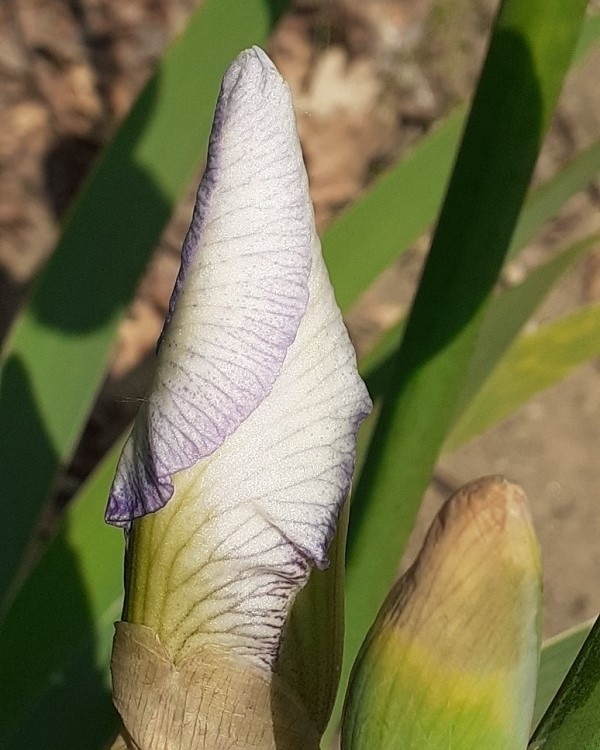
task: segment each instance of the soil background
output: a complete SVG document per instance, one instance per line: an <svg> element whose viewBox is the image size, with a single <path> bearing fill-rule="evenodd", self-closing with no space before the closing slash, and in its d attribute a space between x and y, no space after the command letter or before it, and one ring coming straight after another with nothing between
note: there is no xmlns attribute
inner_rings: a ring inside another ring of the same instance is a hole
<svg viewBox="0 0 600 750"><path fill-rule="evenodd" d="M5 335L54 246L66 210L101 149L110 138L169 42L179 33L198 3L188 0L5 0L0 6L0 258L0 336ZM469 99L477 78L497 0L295 0L274 31L267 48L292 88L319 230L323 228L460 101ZM482 474L503 473L522 484L530 498L544 556L545 576L544 633L550 635L596 614L600 608L600 515L598 511L600 424L599 362L590 362L558 386L540 395L495 429L441 461L425 500L404 566L411 558L431 517L447 495L463 483ZM191 215L193 184L159 243L120 331L105 384L71 465L64 470L53 504L64 504L130 420L151 374L153 348L161 328L177 269L180 247ZM593 52L568 79L534 179L547 179L579 151L600 137L600 51ZM426 253L426 236L370 289L347 320L359 353L406 311ZM505 273L502 284L515 284L558 247L600 229L600 182L573 198ZM600 296L600 249L568 276L529 325L534 326ZM600 2L591 2L590 11L600 12Z"/></svg>

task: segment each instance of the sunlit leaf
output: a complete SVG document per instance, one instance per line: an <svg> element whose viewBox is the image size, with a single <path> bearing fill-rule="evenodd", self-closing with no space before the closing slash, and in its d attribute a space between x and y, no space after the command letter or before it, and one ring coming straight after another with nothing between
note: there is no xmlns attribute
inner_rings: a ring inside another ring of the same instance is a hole
<svg viewBox="0 0 600 750"><path fill-rule="evenodd" d="M76 496L56 536L18 594L0 630L0 747L4 750L21 750L25 748L102 750L117 726L117 717L110 698L108 667L114 622L121 616L123 535L103 522L107 494L121 446L120 442Z"/></svg>
<svg viewBox="0 0 600 750"><path fill-rule="evenodd" d="M564 379L577 367L600 353L600 305L593 304L555 322L542 326L534 333L524 335L515 342L505 357L457 423L451 434L445 447L449 450L469 440L507 417L534 395Z"/></svg>
<svg viewBox="0 0 600 750"><path fill-rule="evenodd" d="M511 241L508 257L514 257L535 235L547 220L553 217L570 198L585 187L600 171L600 140L580 153L553 177L535 189L527 200Z"/></svg>
<svg viewBox="0 0 600 750"><path fill-rule="evenodd" d="M439 209L464 123L464 113L461 109L450 116L421 141L409 155L377 181L365 196L352 205L323 236L323 252L340 307L344 312L380 273L396 258L406 251L432 224Z"/></svg>

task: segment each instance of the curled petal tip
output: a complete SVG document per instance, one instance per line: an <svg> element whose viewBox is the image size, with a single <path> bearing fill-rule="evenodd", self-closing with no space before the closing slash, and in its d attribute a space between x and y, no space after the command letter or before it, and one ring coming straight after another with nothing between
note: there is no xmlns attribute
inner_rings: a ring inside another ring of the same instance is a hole
<svg viewBox="0 0 600 750"><path fill-rule="evenodd" d="M109 522L123 524L163 506L173 494L172 475L211 455L269 394L306 310L315 229L289 89L264 52L255 47L241 54L226 73L218 101L206 168L198 193L192 222L182 250L182 263L159 348L156 376L117 471L106 517Z"/></svg>

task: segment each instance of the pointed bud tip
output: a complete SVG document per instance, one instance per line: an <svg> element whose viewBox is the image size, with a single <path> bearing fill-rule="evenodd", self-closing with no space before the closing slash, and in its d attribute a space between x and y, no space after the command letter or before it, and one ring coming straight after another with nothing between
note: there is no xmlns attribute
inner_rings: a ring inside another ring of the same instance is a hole
<svg viewBox="0 0 600 750"><path fill-rule="evenodd" d="M228 91L239 83L246 88L274 74L282 80L274 64L263 50L257 46L253 46L239 53L227 70L223 80L223 90Z"/></svg>
<svg viewBox="0 0 600 750"><path fill-rule="evenodd" d="M446 501L433 524L424 544L423 555L427 555L430 547L439 544L441 536L445 538L447 544L464 546L464 554L468 555L470 551L477 556L477 548L485 549L490 557L498 556L505 560L510 558L512 565L530 570L537 576L540 569L540 555L527 496L521 487L500 475L492 475L480 478L465 485Z"/></svg>
<svg viewBox="0 0 600 750"><path fill-rule="evenodd" d="M479 527L484 531L488 527L491 531L504 529L511 519L525 519L530 522L531 518L526 495L522 488L501 475L490 475L475 480L461 487L446 503L441 514L452 514L459 516L468 511L477 519Z"/></svg>
<svg viewBox="0 0 600 750"><path fill-rule="evenodd" d="M244 102L252 100L256 103L260 101L263 106L281 108L283 102L292 111L292 103L291 94L286 82L266 53L260 47L254 46L245 50L238 55L228 68L223 78L220 97L222 106L231 105L232 101L238 97Z"/></svg>

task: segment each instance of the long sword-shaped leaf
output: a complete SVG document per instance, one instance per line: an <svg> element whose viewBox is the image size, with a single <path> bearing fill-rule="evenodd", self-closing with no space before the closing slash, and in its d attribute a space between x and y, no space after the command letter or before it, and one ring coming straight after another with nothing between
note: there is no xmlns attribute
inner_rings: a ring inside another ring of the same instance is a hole
<svg viewBox="0 0 600 750"><path fill-rule="evenodd" d="M458 403L457 414L462 414L467 408L516 338L523 326L543 301L556 283L580 260L592 250L600 245L600 236L594 235L568 248L532 272L523 283L506 291L494 299L487 312L481 328L480 335Z"/></svg>
<svg viewBox="0 0 600 750"><path fill-rule="evenodd" d="M0 630L0 749L44 748L48 750L67 750L74 748L101 750L117 727L117 717L112 707L107 670L114 623L121 616L123 536L103 523L107 491L113 476L121 446L121 441L83 487L67 512L60 530L18 594Z"/></svg>
<svg viewBox="0 0 600 750"><path fill-rule="evenodd" d="M348 209L323 236L323 250L338 303L343 311L347 310L374 279L397 257L407 250L431 225L439 209L464 123L464 114L461 108L451 115L430 134L424 138L404 160L378 180L370 191Z"/></svg>
<svg viewBox="0 0 600 750"><path fill-rule="evenodd" d="M600 618L592 629L568 674L536 731L530 745L530 750L595 750L600 747Z"/></svg>
<svg viewBox="0 0 600 750"><path fill-rule="evenodd" d="M446 451L466 442L508 416L535 394L559 382L566 377L577 367L600 353L600 305L593 304L555 322L543 326L534 333L522 336L513 345L501 363L472 402L449 436L445 446Z"/></svg>
<svg viewBox="0 0 600 750"><path fill-rule="evenodd" d="M439 209L464 124L464 113L462 107L440 123L405 159L382 176L363 197L346 210L324 235L323 249L339 304L344 312L377 276L397 257L407 250L432 224ZM599 169L591 164L592 157L581 157L565 168L565 175L556 186L552 180L532 195L530 208L520 218L511 247L511 252L528 240L541 223L556 213L564 201L583 186ZM573 57L573 63L580 61L600 40L600 15L585 20ZM600 155L596 154L596 165L600 160Z"/></svg>
<svg viewBox="0 0 600 750"><path fill-rule="evenodd" d="M504 260L534 166L545 133L574 50L586 5L583 0L535 0L529 3L506 0L501 7L460 150L424 272L399 351L368 456L353 499L349 538L347 593L347 662L345 674L389 585L438 454L452 420L477 339L487 301Z"/></svg>
<svg viewBox="0 0 600 750"><path fill-rule="evenodd" d="M546 221L552 218L560 209L567 200L584 188L600 172L600 140L580 153L568 164L552 178L534 190L526 203L514 233L509 250L509 257L515 256L535 235Z"/></svg>
<svg viewBox="0 0 600 750"><path fill-rule="evenodd" d="M554 286L579 260L600 244L600 236L594 235L560 252L548 261L533 270L521 284L500 293L492 300L486 313L457 409L458 415L463 412L501 359L520 331ZM385 335L377 349L370 353L361 363L361 370L373 398L379 398L389 377L392 363L393 349L400 335L400 330L392 330Z"/></svg>
<svg viewBox="0 0 600 750"><path fill-rule="evenodd" d="M283 3L278 0L207 0L164 58L113 141L103 155L71 213L58 247L36 286L31 302L18 322L9 341L0 394L2 493L0 525L11 543L0 546L0 603L20 564L33 525L52 484L57 468L70 457L100 385L119 319L131 297L141 273L173 207L203 159L219 83L226 65L242 48L265 39Z"/></svg>
<svg viewBox="0 0 600 750"><path fill-rule="evenodd" d="M527 199L518 221L508 253L513 255L519 252L525 245L541 228L545 221L554 216L568 199L584 188L594 176L600 172L600 141L579 154L575 159L556 175L533 191ZM399 343L404 324L402 320L398 325L386 332L361 362L361 371L368 380L372 397L376 398L380 395L387 372L391 365L393 354ZM477 350L486 346L486 338L483 332L478 338Z"/></svg>
<svg viewBox="0 0 600 750"><path fill-rule="evenodd" d="M560 634L550 639L543 644L541 655L533 720L533 727L538 724L567 674L592 627L592 622L587 622Z"/></svg>
<svg viewBox="0 0 600 750"><path fill-rule="evenodd" d="M456 410L459 419L468 419L472 402L490 375L499 364L530 316L541 303L553 287L573 265L598 244L600 238L593 236L563 251L537 268L518 286L501 292L491 301L483 322L477 344ZM368 355L361 364L364 376L373 399L378 399L389 379L392 353L400 334L400 330L395 329L387 333L377 350ZM361 469L378 412L378 406L367 420L360 431L357 449L357 468ZM453 448L451 436L444 446L444 451Z"/></svg>
<svg viewBox="0 0 600 750"><path fill-rule="evenodd" d="M510 244L509 255L516 255L539 230L546 221L556 214L567 200L585 187L600 170L600 141L580 153L553 177L532 191L526 200ZM386 332L360 363L361 371L368 383L371 396L376 399L381 393L388 376L393 354L400 342L405 322L403 319L399 324ZM584 22L573 59L574 63L582 59L600 40L600 16L592 16ZM534 280L537 274L552 274L552 267L559 269L551 260L546 271L541 268L533 272L520 288L520 296L530 296L532 282L539 290L539 281ZM483 330L479 337L475 357L480 357L479 348L487 348ZM347 217L353 229L358 232L365 223L354 222L351 210ZM502 319L493 308L487 316L502 327ZM540 294L530 298L532 310L540 303ZM399 198L410 207L412 198L403 194ZM366 441L367 426L361 433L362 443ZM335 259L330 257L330 264L336 270ZM527 321L521 309L522 325ZM344 215L338 223L342 224L347 220ZM469 389L464 389L463 399L467 396ZM497 352L496 361L500 359L502 352ZM574 248L563 252L569 256ZM398 179L398 191L403 184ZM363 243L367 239L357 235ZM369 421L374 424L374 414ZM427 143L428 139L424 139L423 146ZM557 279L553 276L550 284ZM387 243L391 241L387 235ZM445 128L446 123L439 128Z"/></svg>

